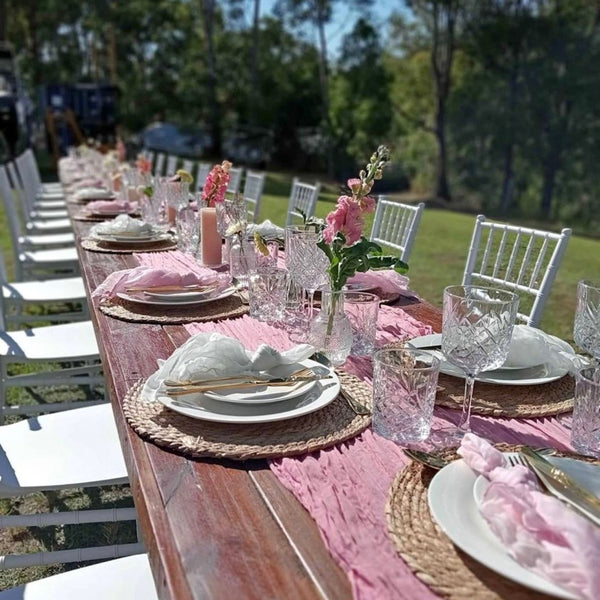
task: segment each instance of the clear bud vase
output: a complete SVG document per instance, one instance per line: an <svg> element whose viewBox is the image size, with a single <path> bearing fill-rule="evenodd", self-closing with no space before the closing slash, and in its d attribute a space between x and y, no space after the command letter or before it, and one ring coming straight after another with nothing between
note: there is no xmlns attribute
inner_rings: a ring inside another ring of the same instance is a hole
<svg viewBox="0 0 600 600"><path fill-rule="evenodd" d="M316 317L311 322L309 338L309 343L314 346L329 359L334 366L338 366L344 363L350 353L353 339L352 326L344 311L344 291L322 291L321 296L321 309Z"/></svg>
<svg viewBox="0 0 600 600"><path fill-rule="evenodd" d="M230 272L231 277L236 279L240 285L247 287L248 283L248 279L250 272L256 269L256 260L254 242L243 237L239 236L232 236L230 240L229 258Z"/></svg>

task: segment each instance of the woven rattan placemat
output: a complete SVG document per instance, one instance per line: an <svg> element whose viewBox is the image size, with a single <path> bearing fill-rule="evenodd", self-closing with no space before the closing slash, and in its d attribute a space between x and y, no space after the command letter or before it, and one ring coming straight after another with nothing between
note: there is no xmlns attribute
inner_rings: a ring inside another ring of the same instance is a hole
<svg viewBox="0 0 600 600"><path fill-rule="evenodd" d="M124 321L133 322L168 324L176 324L196 322L216 321L231 318L241 317L249 312L249 308L238 295L235 294L222 299L195 305L180 306L173 304L163 306L147 305L139 303L129 302L120 298L104 301L99 307L104 314Z"/></svg>
<svg viewBox="0 0 600 600"><path fill-rule="evenodd" d="M388 494L386 509L388 532L396 549L417 577L443 598L454 600L495 600L499 599L522 600L536 600L550 597L533 591L507 579L482 565L457 548L432 519L428 503L428 486L435 473L432 469L413 462L397 474ZM518 446L498 445L504 451L518 450ZM449 459L459 458L452 450L442 454ZM576 458L595 462L587 457L576 456Z"/></svg>
<svg viewBox="0 0 600 600"><path fill-rule="evenodd" d="M556 381L540 385L519 386L488 384L476 381L474 387L472 413L498 417L529 418L551 416L571 411L573 407L574 379L568 375ZM438 391L436 397L436 405L454 408L461 408L464 396L464 380L444 374L440 374L438 382Z"/></svg>
<svg viewBox="0 0 600 600"><path fill-rule="evenodd" d="M162 241L137 244L134 246L120 246L105 242L90 239L86 239L81 242L81 247L88 251L104 253L127 254L140 253L161 252L173 250L177 249L177 243L171 239Z"/></svg>
<svg viewBox="0 0 600 600"><path fill-rule="evenodd" d="M276 422L255 424L224 424L193 419L170 410L158 402L149 402L140 398L144 381L138 381L128 392L123 401L124 414L131 427L143 438L163 448L190 458L212 457L245 460L263 458L278 458L303 454L323 449L352 438L365 429L371 423L371 416L358 416L350 409L346 400L339 396L330 404L322 409L300 417ZM359 402L370 406L372 393L370 387L352 375L338 372L345 394L351 394Z"/></svg>

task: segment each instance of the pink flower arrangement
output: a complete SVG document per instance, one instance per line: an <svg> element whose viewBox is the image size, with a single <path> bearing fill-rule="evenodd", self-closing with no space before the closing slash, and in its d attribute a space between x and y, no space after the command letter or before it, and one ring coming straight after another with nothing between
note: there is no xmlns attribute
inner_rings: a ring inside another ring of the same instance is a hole
<svg viewBox="0 0 600 600"><path fill-rule="evenodd" d="M136 166L141 174L147 174L151 172L152 168L152 164L150 160L141 155L139 155L136 161Z"/></svg>
<svg viewBox="0 0 600 600"><path fill-rule="evenodd" d="M372 156L365 170L361 170L359 178L351 178L346 182L351 195L345 194L338 198L336 208L326 216L326 227L322 230L322 238L318 245L327 254L330 264L328 270L331 289L335 291L341 290L348 279L358 271L363 272L373 268L391 268L400 273L405 273L409 266L396 257L382 255L382 250L380 246L370 241L362 235L365 214L372 213L375 207L375 200L370 194L375 180L382 178L383 168L389 163L389 150L384 146L380 146Z"/></svg>
<svg viewBox="0 0 600 600"><path fill-rule="evenodd" d="M213 207L218 203L223 202L230 179L229 171L232 166L231 162L225 160L219 165L215 165L207 177L205 183L202 194L202 198L206 201L207 206Z"/></svg>

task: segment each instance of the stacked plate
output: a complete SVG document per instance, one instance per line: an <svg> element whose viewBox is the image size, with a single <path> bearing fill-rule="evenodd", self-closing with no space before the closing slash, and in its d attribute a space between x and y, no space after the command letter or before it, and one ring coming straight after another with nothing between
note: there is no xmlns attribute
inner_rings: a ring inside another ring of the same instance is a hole
<svg viewBox="0 0 600 600"><path fill-rule="evenodd" d="M475 380L491 384L508 385L539 385L552 382L561 378L568 373L567 368L547 362L536 365L513 365L489 371L482 372ZM422 336L409 341L408 345L415 348L430 349L439 356L441 361L440 372L452 376L464 378L465 374L461 369L446 361L440 350L442 335L437 333L432 335ZM553 339L567 354L575 354L570 345L558 338Z"/></svg>
<svg viewBox="0 0 600 600"><path fill-rule="evenodd" d="M261 374L261 378L284 378L304 367L311 368L318 372L320 379L316 381L302 381L285 385L263 385L201 393L192 393L181 396L168 396L163 385L154 391L145 390L147 394L174 411L196 419L231 424L252 424L279 421L298 417L319 410L334 401L340 390L340 382L334 370L308 359L297 363L278 366Z"/></svg>
<svg viewBox="0 0 600 600"><path fill-rule="evenodd" d="M478 477L466 464L463 460L457 460L439 471L431 481L428 492L428 501L432 516L452 542L470 556L492 570L512 580L530 588L560 598L571 599L575 596L523 567L509 555L507 550L500 540L495 536L479 512L478 506L487 483L485 479ZM598 466L571 459L555 457L546 458L600 497L600 472Z"/></svg>
<svg viewBox="0 0 600 600"><path fill-rule="evenodd" d="M146 232L133 233L96 233L94 237L98 240L105 243L132 246L158 242L169 241L172 239L170 235L161 231L144 231Z"/></svg>
<svg viewBox="0 0 600 600"><path fill-rule="evenodd" d="M212 302L228 297L235 293L236 289L231 286L224 289L221 287L210 287L203 290L186 290L184 289L172 291L153 291L149 289L142 291L118 292L117 296L122 299L131 302L142 304L158 306L180 306L195 305Z"/></svg>

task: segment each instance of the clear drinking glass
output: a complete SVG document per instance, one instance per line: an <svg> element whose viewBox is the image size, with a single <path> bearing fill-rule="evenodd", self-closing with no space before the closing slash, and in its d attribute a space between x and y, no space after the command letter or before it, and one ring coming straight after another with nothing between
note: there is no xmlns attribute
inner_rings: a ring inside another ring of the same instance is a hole
<svg viewBox="0 0 600 600"><path fill-rule="evenodd" d="M373 429L380 435L401 444L416 443L426 439L430 434L440 363L439 359L428 352L414 349L382 349L374 353L373 400Z"/></svg>
<svg viewBox="0 0 600 600"><path fill-rule="evenodd" d="M195 256L198 250L199 238L199 233L200 227L198 213L192 208L188 206L184 206L179 209L177 213L176 225L177 237L177 246L180 251L191 254Z"/></svg>
<svg viewBox="0 0 600 600"><path fill-rule="evenodd" d="M575 376L576 384L572 425L571 442L573 447L582 454L600 457L600 366L593 366L580 369Z"/></svg>
<svg viewBox="0 0 600 600"><path fill-rule="evenodd" d="M518 296L512 292L489 288L457 285L448 287L444 290L443 305L442 352L447 360L465 372L466 380L462 413L458 429L451 432L452 436L459 439L470 430L470 420L473 389L475 377L482 371L498 368L505 362L508 354L519 302Z"/></svg>
<svg viewBox="0 0 600 600"><path fill-rule="evenodd" d="M250 274L248 287L249 299L250 316L261 321L272 322L280 321L283 318L286 304L287 290L287 278L288 274L286 270L277 268L267 267Z"/></svg>
<svg viewBox="0 0 600 600"><path fill-rule="evenodd" d="M344 296L344 309L352 328L353 338L351 350L351 355L360 356L367 356L373 353L375 346L377 323L380 299L377 295L370 293L345 291Z"/></svg>
<svg viewBox="0 0 600 600"><path fill-rule="evenodd" d="M577 291L577 303L574 326L574 339L577 345L592 356L598 362L600 362L600 284L596 284L588 281L579 281Z"/></svg>

